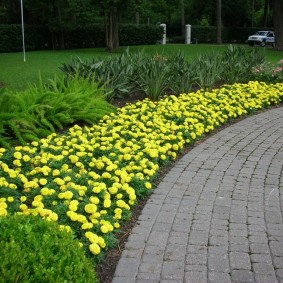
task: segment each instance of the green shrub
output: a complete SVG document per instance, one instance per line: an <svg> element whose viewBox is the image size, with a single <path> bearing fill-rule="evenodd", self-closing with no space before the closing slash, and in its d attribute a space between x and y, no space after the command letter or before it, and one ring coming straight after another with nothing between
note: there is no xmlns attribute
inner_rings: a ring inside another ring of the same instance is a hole
<svg viewBox="0 0 283 283"><path fill-rule="evenodd" d="M14 282L29 283L44 283L61 282L92 283L97 282L91 262L86 257L77 240L74 239L73 235L64 229L60 231L58 225L53 222L49 222L38 217L14 215L15 216L4 216L0 217L0 241L1 249L0 272L0 283L10 283Z"/></svg>
<svg viewBox="0 0 283 283"><path fill-rule="evenodd" d="M144 45L155 44L162 39L163 33L163 28L159 26L153 25L138 25L140 26L132 25L122 25L120 28L120 45L122 46L135 45Z"/></svg>
<svg viewBox="0 0 283 283"><path fill-rule="evenodd" d="M66 49L77 48L82 48L105 47L105 31L102 24L89 24L87 25L79 25L70 27L64 31L64 46ZM119 34L121 46L154 44L162 38L163 32L161 26L151 25L131 25L121 24ZM30 50L55 49L59 48L58 44L59 40L57 37L58 33L52 31L46 26L41 26L25 25L25 47L27 51ZM0 52L10 52L21 51L23 47L22 44L22 32L21 25L15 24L11 25L5 24L0 24Z"/></svg>
<svg viewBox="0 0 283 283"><path fill-rule="evenodd" d="M26 144L27 142L36 141L40 138L45 137L59 129L61 130L68 125L81 122L91 124L97 123L103 116L115 110L106 100L106 94L103 85L88 78L83 78L76 75L69 78L67 81L61 78L50 79L46 84L40 81L38 86L30 86L27 90L19 92L8 90L3 90L0 99L0 145L5 147L12 142L15 144ZM11 137L11 140L6 139Z"/></svg>
<svg viewBox="0 0 283 283"><path fill-rule="evenodd" d="M265 60L264 49L254 48L248 49L242 46L233 45L229 45L225 50L222 56L223 60L224 69L222 77L225 83L231 84L237 82L248 82L251 78L252 70L258 66L263 65Z"/></svg>

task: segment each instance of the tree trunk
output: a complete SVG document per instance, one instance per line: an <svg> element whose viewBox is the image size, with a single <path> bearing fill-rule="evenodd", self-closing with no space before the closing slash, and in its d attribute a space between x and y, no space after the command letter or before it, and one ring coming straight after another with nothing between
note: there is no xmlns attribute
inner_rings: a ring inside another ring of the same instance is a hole
<svg viewBox="0 0 283 283"><path fill-rule="evenodd" d="M113 24L113 29L112 27L113 33L113 48L118 48L119 46L119 14L117 13L115 13L112 24Z"/></svg>
<svg viewBox="0 0 283 283"><path fill-rule="evenodd" d="M184 0L180 0L180 4L181 20L181 28L182 34L184 37L185 33L185 17L184 4Z"/></svg>
<svg viewBox="0 0 283 283"><path fill-rule="evenodd" d="M216 13L217 31L217 44L222 44L222 30L221 32L222 26L221 28L222 23L220 22L222 22L221 9L222 9L221 6L221 0L217 0L217 6L216 10L217 9Z"/></svg>
<svg viewBox="0 0 283 283"><path fill-rule="evenodd" d="M58 37L59 49L63 50L64 48L65 50L64 37L64 32L62 26L62 16L60 7L58 5L57 10L57 16L59 24Z"/></svg>
<svg viewBox="0 0 283 283"><path fill-rule="evenodd" d="M135 15L136 25L139 26L140 19L140 15L138 11L136 11Z"/></svg>
<svg viewBox="0 0 283 283"><path fill-rule="evenodd" d="M278 50L283 50L283 16L282 18L283 12L283 5L281 1L282 0L272 0L273 19L274 24L275 38L275 49Z"/></svg>
<svg viewBox="0 0 283 283"><path fill-rule="evenodd" d="M264 3L264 8L263 21L262 25L263 27L267 27L268 11L269 5L269 1L271 0L265 0Z"/></svg>

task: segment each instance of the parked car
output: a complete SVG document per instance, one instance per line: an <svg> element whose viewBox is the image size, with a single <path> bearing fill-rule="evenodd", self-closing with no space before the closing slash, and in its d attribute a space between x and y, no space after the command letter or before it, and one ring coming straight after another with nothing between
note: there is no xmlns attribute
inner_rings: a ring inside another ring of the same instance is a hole
<svg viewBox="0 0 283 283"><path fill-rule="evenodd" d="M275 35L273 31L258 31L253 35L249 36L247 42L250 46L259 45L263 47L266 45L269 45L274 46L275 44Z"/></svg>

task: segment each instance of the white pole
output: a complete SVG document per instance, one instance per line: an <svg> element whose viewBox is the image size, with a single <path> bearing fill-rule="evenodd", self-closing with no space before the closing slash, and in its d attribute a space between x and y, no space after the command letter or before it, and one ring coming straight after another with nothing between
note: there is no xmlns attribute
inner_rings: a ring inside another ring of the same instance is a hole
<svg viewBox="0 0 283 283"><path fill-rule="evenodd" d="M185 27L185 44L191 44L191 25L187 24Z"/></svg>
<svg viewBox="0 0 283 283"><path fill-rule="evenodd" d="M23 50L24 62L26 61L25 54L25 46L24 31L24 25L23 10L23 4L22 0L21 1L21 14L22 30L22 34Z"/></svg>

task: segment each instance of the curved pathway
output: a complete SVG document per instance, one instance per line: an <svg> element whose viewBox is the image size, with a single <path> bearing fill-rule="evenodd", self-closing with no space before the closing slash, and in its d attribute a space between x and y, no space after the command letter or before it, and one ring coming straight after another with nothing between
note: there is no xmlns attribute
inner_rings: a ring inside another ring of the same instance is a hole
<svg viewBox="0 0 283 283"><path fill-rule="evenodd" d="M117 267L112 283L132 283L137 282L155 283L159 282L166 283L212 283L247 282L274 283L283 282L283 124L283 106L245 119L219 132L194 148L181 159L154 190L128 240Z"/></svg>

